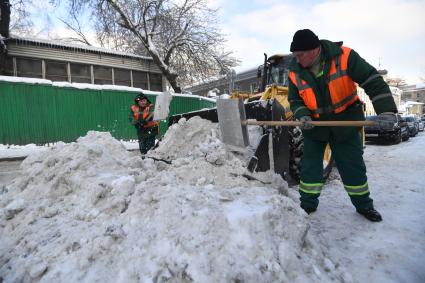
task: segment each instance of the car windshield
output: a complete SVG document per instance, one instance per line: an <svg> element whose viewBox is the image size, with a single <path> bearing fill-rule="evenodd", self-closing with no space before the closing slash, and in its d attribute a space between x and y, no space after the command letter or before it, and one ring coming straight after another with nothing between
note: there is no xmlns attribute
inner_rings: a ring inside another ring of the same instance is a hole
<svg viewBox="0 0 425 283"><path fill-rule="evenodd" d="M373 121L377 120L377 116L368 116L367 115L366 120Z"/></svg>
<svg viewBox="0 0 425 283"><path fill-rule="evenodd" d="M405 120L408 122L414 122L414 118L412 117L405 117Z"/></svg>

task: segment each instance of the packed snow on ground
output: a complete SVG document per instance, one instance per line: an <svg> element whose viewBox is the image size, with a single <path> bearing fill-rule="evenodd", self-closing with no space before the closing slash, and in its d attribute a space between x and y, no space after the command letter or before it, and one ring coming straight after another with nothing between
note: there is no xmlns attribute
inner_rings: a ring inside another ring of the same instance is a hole
<svg viewBox="0 0 425 283"><path fill-rule="evenodd" d="M302 211L294 198L288 197L288 186L280 176L268 172L255 176L261 181L244 178L246 155L228 152L220 141L217 126L208 121L196 117L187 121L183 119L169 129L159 147L148 154L172 161L172 165L149 158L142 160L138 154L128 152L123 145L107 133L91 132L70 144L59 143L43 152L35 152L22 162L22 175L0 190L0 226L2 238L0 242L0 276L4 282L328 282L351 282L354 276L329 253L329 247L319 242L311 231L308 216Z"/></svg>
<svg viewBox="0 0 425 283"><path fill-rule="evenodd" d="M383 221L378 223L369 222L356 213L345 192L339 176L334 174L322 193L318 210L309 216L310 231L327 251L342 265L351 270L356 282L401 283L425 283L425 177L424 173L425 163L425 132L420 132L417 136L399 144L387 146L371 144L366 145L364 157L367 168L368 182L375 207L383 216Z"/></svg>
<svg viewBox="0 0 425 283"><path fill-rule="evenodd" d="M47 148L45 147L41 147L34 144L29 144L21 146L17 145L6 145L0 144L0 159L11 158L21 157L25 157L36 152L43 151Z"/></svg>

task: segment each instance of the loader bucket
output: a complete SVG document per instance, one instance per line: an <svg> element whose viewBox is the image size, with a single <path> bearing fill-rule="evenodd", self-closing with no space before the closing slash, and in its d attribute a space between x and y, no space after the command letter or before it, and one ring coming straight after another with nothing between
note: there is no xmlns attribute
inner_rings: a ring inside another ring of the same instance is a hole
<svg viewBox="0 0 425 283"><path fill-rule="evenodd" d="M288 173L289 169L289 161L290 157L289 144L289 136L287 127L267 127L264 134L261 139L253 157L251 159L248 165L248 170L252 172L255 171L264 172L262 171L272 170L286 179L285 173ZM270 107L272 108L267 112L271 113L271 121L279 121L283 117L284 111L283 107L274 99ZM273 151L269 151L271 147ZM270 156L271 152L273 156Z"/></svg>

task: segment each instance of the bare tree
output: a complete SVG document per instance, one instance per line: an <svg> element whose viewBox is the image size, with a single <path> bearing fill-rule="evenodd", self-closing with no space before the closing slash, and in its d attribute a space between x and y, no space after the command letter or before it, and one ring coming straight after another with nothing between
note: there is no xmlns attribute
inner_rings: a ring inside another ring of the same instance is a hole
<svg viewBox="0 0 425 283"><path fill-rule="evenodd" d="M77 14L71 13L70 16L70 20L59 18L60 21L64 23L67 28L72 31L76 34L76 37L69 37L65 38L65 40L73 42L81 43L87 45L92 46L92 44L89 40L84 32Z"/></svg>
<svg viewBox="0 0 425 283"><path fill-rule="evenodd" d="M27 4L31 1L23 0L0 0L0 34L4 40L10 37L10 32L13 32L23 34L29 33L32 25L29 15L29 13L26 8ZM0 48L4 53L6 49L6 46L3 40L3 44Z"/></svg>
<svg viewBox="0 0 425 283"><path fill-rule="evenodd" d="M33 24L31 20L30 14L27 7L33 3L31 0L0 0L0 73L3 73L5 65L5 61L7 56L7 39L9 39L11 33L17 34L24 35L32 34L32 28ZM52 3L58 2L61 0L48 0Z"/></svg>
<svg viewBox="0 0 425 283"><path fill-rule="evenodd" d="M398 87L406 86L407 84L405 80L405 79L397 77L392 77L394 78L388 77L386 80L387 84L391 86Z"/></svg>
<svg viewBox="0 0 425 283"><path fill-rule="evenodd" d="M147 54L152 57L155 63L166 78L175 92L181 92L181 86L205 79L213 75L224 74L238 62L231 56L231 52L226 52L223 47L225 41L224 36L219 32L216 15L217 10L209 8L206 0L73 0L71 9L74 13L80 9L89 7L93 9L93 17L100 42L105 46L114 47L123 51L129 51L143 55Z"/></svg>
<svg viewBox="0 0 425 283"><path fill-rule="evenodd" d="M32 2L28 0L7 0L5 1L10 2L11 8L10 26L9 26L11 33L28 34L31 32L31 27L33 26L28 9L28 5ZM1 2L5 0L0 0Z"/></svg>

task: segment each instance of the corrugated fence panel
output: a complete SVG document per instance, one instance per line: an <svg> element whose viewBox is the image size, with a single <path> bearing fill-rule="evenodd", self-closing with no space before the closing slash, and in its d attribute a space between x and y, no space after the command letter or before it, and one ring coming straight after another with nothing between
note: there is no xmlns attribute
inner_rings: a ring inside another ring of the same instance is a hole
<svg viewBox="0 0 425 283"><path fill-rule="evenodd" d="M106 131L110 131L113 136L118 139L128 140L131 139L137 139L136 131L135 131L134 127L129 124L129 118L131 104L134 102L134 97L138 94L129 92L112 90L102 90L102 109L99 110L103 113L99 113L102 118L99 125L100 129L98 130Z"/></svg>
<svg viewBox="0 0 425 283"><path fill-rule="evenodd" d="M57 87L53 86L54 90L55 104L55 110L56 129L58 132L54 140L58 140L58 137L61 141L68 142L75 141L77 138L86 134L88 130L101 130L97 128L98 117L97 113L102 105L100 105L100 101L101 95L100 90L88 89L79 89L67 87Z"/></svg>
<svg viewBox="0 0 425 283"><path fill-rule="evenodd" d="M138 92L119 90L91 89L80 89L72 87L60 87L47 84L36 84L0 81L0 143L22 145L31 143L44 144L60 141L69 142L75 141L78 137L86 135L88 130L109 131L115 138L125 140L137 140L136 130L129 123L128 119L131 105ZM181 96L175 95L170 106L170 115L182 113L207 108L215 107L215 102L197 97ZM168 121L160 121L160 135L164 134L167 129ZM146 90L147 97L154 103L157 95Z"/></svg>
<svg viewBox="0 0 425 283"><path fill-rule="evenodd" d="M17 83L9 84L0 82L0 104L1 110L0 116L1 120L0 135L2 139L1 142L5 144L29 144L27 143L43 144L45 140L48 140L48 129L50 125L46 115L48 110L54 102L50 100L51 85L34 85L22 83Z"/></svg>

